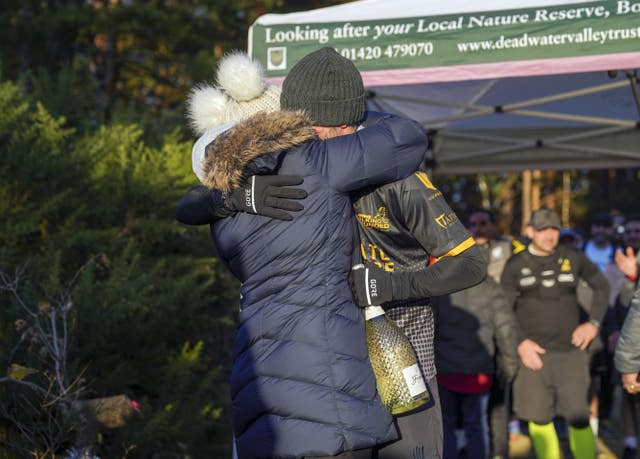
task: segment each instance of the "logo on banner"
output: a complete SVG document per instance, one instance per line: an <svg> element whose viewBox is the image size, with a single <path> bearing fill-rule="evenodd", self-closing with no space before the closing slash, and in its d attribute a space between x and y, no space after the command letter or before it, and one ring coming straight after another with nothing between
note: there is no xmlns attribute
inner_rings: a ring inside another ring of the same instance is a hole
<svg viewBox="0 0 640 459"><path fill-rule="evenodd" d="M274 47L268 48L267 63L267 70L282 70L286 69L287 65L286 52L286 47Z"/></svg>

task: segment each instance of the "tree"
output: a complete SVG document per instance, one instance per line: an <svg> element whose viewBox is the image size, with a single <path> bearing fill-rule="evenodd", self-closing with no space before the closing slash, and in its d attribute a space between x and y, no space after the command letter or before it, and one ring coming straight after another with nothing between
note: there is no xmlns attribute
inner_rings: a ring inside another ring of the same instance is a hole
<svg viewBox="0 0 640 459"><path fill-rule="evenodd" d="M196 82L212 78L215 63L226 51L246 47L246 38L249 25L259 15L283 4L279 0L269 0L257 4L246 0L191 0L178 2L166 0L147 1L135 0L51 0L43 1L6 1L0 14L0 39L4 45L0 50L0 79L23 80L22 93L29 93L42 87L44 83L59 80L59 85L47 85L52 90L47 97L54 100L57 94L76 98L74 105L83 107L83 113L71 121L88 123L92 125L111 120L118 108L134 105L139 114L151 111L159 114L164 108L182 112L182 104L188 89ZM54 115L69 115L60 104L49 106ZM56 76L62 71L72 74L61 80ZM69 92L68 81L80 82Z"/></svg>
<svg viewBox="0 0 640 459"><path fill-rule="evenodd" d="M192 180L189 162L190 143L181 141L180 131L168 132L159 148L146 144L140 126L113 124L89 133L67 128L63 119L51 116L39 102L23 96L17 84L1 83L0 92L0 269L8 274L25 265L22 297L27 305L51 304L43 318L49 318L54 305L72 304L67 316L68 332L66 369L69 375L81 375L82 398L97 398L125 394L141 402L141 411L126 427L108 432L96 446L99 456L120 458L125 454L144 457L159 453L220 455L228 452L230 439L228 379L237 300L237 283L213 257L207 230L183 228L173 220L173 206ZM0 319L0 349L17 349L13 354L0 353L0 368L10 368L12 363L38 371L23 378L26 383L44 374L44 364L22 338L25 328L16 329L16 321L25 320L20 303L6 291L0 293ZM8 428L11 443L18 437L15 422ZM35 416L46 420L45 412L36 409L45 405L33 403ZM66 292L62 303L58 292Z"/></svg>

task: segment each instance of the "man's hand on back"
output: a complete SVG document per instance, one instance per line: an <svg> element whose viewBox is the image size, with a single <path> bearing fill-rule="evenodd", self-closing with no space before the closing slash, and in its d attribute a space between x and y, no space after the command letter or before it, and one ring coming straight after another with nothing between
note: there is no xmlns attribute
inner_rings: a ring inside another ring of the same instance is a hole
<svg viewBox="0 0 640 459"><path fill-rule="evenodd" d="M292 186L303 184L303 178L298 176L263 175L259 176L250 176L245 184L227 195L225 201L225 206L230 210L256 214L275 219L289 221L294 218L287 211L295 212L303 210L304 206L296 201L307 197L307 192L300 188L292 188Z"/></svg>

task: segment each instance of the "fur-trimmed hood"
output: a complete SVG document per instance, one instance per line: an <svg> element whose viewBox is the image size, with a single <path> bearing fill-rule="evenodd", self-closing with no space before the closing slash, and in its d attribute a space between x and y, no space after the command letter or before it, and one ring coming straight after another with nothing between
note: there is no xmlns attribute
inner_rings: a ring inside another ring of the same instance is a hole
<svg viewBox="0 0 640 459"><path fill-rule="evenodd" d="M260 113L236 125L218 137L205 148L205 159L202 166L205 177L203 182L208 188L229 191L241 185L244 178L249 174L245 174L245 170L251 161L267 154L282 152L315 138L311 122L303 112L282 111L269 113Z"/></svg>

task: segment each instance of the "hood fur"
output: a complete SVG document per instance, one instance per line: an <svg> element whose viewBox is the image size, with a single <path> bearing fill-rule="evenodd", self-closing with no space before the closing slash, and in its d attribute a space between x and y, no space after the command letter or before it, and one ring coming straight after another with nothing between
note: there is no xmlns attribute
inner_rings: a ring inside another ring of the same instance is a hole
<svg viewBox="0 0 640 459"><path fill-rule="evenodd" d="M302 111L282 111L270 113L260 113L236 125L207 146L203 166L205 178L203 183L209 188L228 192L240 186L244 178L243 172L248 163L254 159L266 154L290 149L304 142L316 138L311 123L307 116Z"/></svg>

